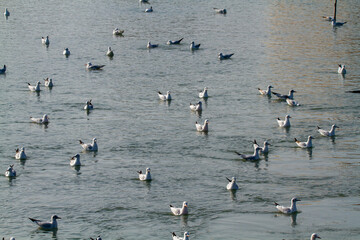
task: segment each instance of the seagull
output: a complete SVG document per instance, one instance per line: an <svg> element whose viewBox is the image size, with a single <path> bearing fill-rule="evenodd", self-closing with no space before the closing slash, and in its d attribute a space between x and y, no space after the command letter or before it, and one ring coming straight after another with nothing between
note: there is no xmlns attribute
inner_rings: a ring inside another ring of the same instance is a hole
<svg viewBox="0 0 360 240"><path fill-rule="evenodd" d="M86 64L85 65L88 70L100 70L106 65L93 65L91 64L93 63L89 62Z"/></svg>
<svg viewBox="0 0 360 240"><path fill-rule="evenodd" d="M67 58L70 54L70 52L68 48L64 48L63 55L65 55Z"/></svg>
<svg viewBox="0 0 360 240"><path fill-rule="evenodd" d="M44 84L45 86L50 88L53 87L53 83L51 78L49 78L51 79L48 78L44 79Z"/></svg>
<svg viewBox="0 0 360 240"><path fill-rule="evenodd" d="M162 100L172 100L172 98L170 94L170 91L167 91L167 94L163 94L159 91L158 90L158 95L161 101Z"/></svg>
<svg viewBox="0 0 360 240"><path fill-rule="evenodd" d="M50 230L57 229L57 223L56 219L62 219L56 215L52 215L51 220L50 222L43 222L43 221L31 218L28 218L32 221L36 223L39 227L40 228L46 230Z"/></svg>
<svg viewBox="0 0 360 240"><path fill-rule="evenodd" d="M14 165L10 165L6 171L5 174L6 177L16 177L16 172L13 168Z"/></svg>
<svg viewBox="0 0 360 240"><path fill-rule="evenodd" d="M230 179L226 177L226 178L229 182L226 187L228 191L229 190L238 190L239 187L238 186L236 183L236 178L234 177L232 177L231 181Z"/></svg>
<svg viewBox="0 0 360 240"><path fill-rule="evenodd" d="M49 123L49 118L47 114L44 114L42 118L36 118L30 117L31 121L35 123L41 124L45 124Z"/></svg>
<svg viewBox="0 0 360 240"><path fill-rule="evenodd" d="M174 206L170 205L170 209L173 214L176 215L187 215L188 213L188 203L185 201L184 200L182 207L183 208L175 208Z"/></svg>
<svg viewBox="0 0 360 240"><path fill-rule="evenodd" d="M196 104L191 104L190 102L190 109L194 111L202 111L202 102L200 101Z"/></svg>
<svg viewBox="0 0 360 240"><path fill-rule="evenodd" d="M285 120L280 120L280 118L277 118L277 122L280 128L281 127L288 127L292 126L290 124L290 120L288 119L293 118L289 115L286 115L285 118Z"/></svg>
<svg viewBox="0 0 360 240"><path fill-rule="evenodd" d="M144 174L143 175L142 171L138 171L139 175L139 179L142 181L150 181L152 180L150 172L150 168L146 168L146 173Z"/></svg>
<svg viewBox="0 0 360 240"><path fill-rule="evenodd" d="M50 43L49 38L47 35L45 39L45 37L42 37L42 44L44 44L48 46Z"/></svg>
<svg viewBox="0 0 360 240"><path fill-rule="evenodd" d="M151 44L150 40L147 44L147 48L154 48L158 47L158 44Z"/></svg>
<svg viewBox="0 0 360 240"><path fill-rule="evenodd" d="M310 238L310 240L315 240L317 238L321 239L322 238L315 233L313 233Z"/></svg>
<svg viewBox="0 0 360 240"><path fill-rule="evenodd" d="M113 35L119 35L119 36L123 34L124 32L124 30L120 30L117 28L116 27L113 31Z"/></svg>
<svg viewBox="0 0 360 240"><path fill-rule="evenodd" d="M15 158L21 160L26 160L27 157L25 153L25 148L23 147L19 150L20 149L16 149L16 151Z"/></svg>
<svg viewBox="0 0 360 240"><path fill-rule="evenodd" d="M90 240L102 240L102 237L101 239L100 235L95 239L91 237L90 236Z"/></svg>
<svg viewBox="0 0 360 240"><path fill-rule="evenodd" d="M346 72L345 65L338 64L339 68L338 66L338 73L341 74L346 74Z"/></svg>
<svg viewBox="0 0 360 240"><path fill-rule="evenodd" d="M299 102L292 99L287 98L286 101L289 106L300 106Z"/></svg>
<svg viewBox="0 0 360 240"><path fill-rule="evenodd" d="M176 232L172 232L172 239L175 240L189 240L189 232L184 232L184 237L183 238L179 237L174 233Z"/></svg>
<svg viewBox="0 0 360 240"><path fill-rule="evenodd" d="M208 98L208 91L207 93L208 89L206 86L203 91L199 92L199 98Z"/></svg>
<svg viewBox="0 0 360 240"><path fill-rule="evenodd" d="M333 27L338 27L342 26L348 22L336 22L335 18L334 20L333 18L331 21Z"/></svg>
<svg viewBox="0 0 360 240"><path fill-rule="evenodd" d="M4 16L6 17L10 16L10 13L6 7L5 9Z"/></svg>
<svg viewBox="0 0 360 240"><path fill-rule="evenodd" d="M297 212L296 203L297 201L301 201L301 200L294 197L294 198L291 199L291 206L289 207L280 206L278 203L274 202L277 209L281 212L287 214L291 214Z"/></svg>
<svg viewBox="0 0 360 240"><path fill-rule="evenodd" d="M226 14L227 13L226 9L224 9L212 8L214 9L216 13L222 14Z"/></svg>
<svg viewBox="0 0 360 240"><path fill-rule="evenodd" d="M86 143L86 144L80 140L79 141L79 142L85 151L98 151L97 140L98 139L94 138L92 139L92 143Z"/></svg>
<svg viewBox="0 0 360 240"><path fill-rule="evenodd" d="M153 12L153 10L152 6L149 8L145 9L146 14L148 12Z"/></svg>
<svg viewBox="0 0 360 240"><path fill-rule="evenodd" d="M196 46L193 40L190 45L190 50L198 50L201 44L197 44Z"/></svg>
<svg viewBox="0 0 360 240"><path fill-rule="evenodd" d="M295 137L294 139L297 145L301 148L312 148L312 139L315 139L311 136L308 136L308 138L307 142L302 142L298 141Z"/></svg>
<svg viewBox="0 0 360 240"><path fill-rule="evenodd" d="M92 99L91 98L88 102L87 100L85 107L84 105L84 110L92 110L93 108L93 104L91 103Z"/></svg>
<svg viewBox="0 0 360 240"><path fill-rule="evenodd" d="M5 66L1 69L0 70L0 74L4 74L6 71L6 65L3 65Z"/></svg>
<svg viewBox="0 0 360 240"><path fill-rule="evenodd" d="M203 125L198 123L196 120L195 126L196 124L196 128L198 132L208 132L208 128L209 120L207 119L206 118Z"/></svg>
<svg viewBox="0 0 360 240"><path fill-rule="evenodd" d="M322 136L331 136L329 137L335 136L335 128L340 128L334 124L331 127L330 131L325 131L327 130L322 129L318 126L317 125L318 131Z"/></svg>
<svg viewBox="0 0 360 240"><path fill-rule="evenodd" d="M264 143L263 147L260 147L259 146L256 141L255 139L253 143L254 145L254 150L259 147L261 153L265 154L269 152L269 147L267 147L271 145L268 141L264 141Z"/></svg>
<svg viewBox="0 0 360 240"><path fill-rule="evenodd" d="M107 56L112 57L114 56L114 54L111 48L112 47L108 47L108 50L106 54Z"/></svg>
<svg viewBox="0 0 360 240"><path fill-rule="evenodd" d="M171 45L180 44L183 39L182 37L181 39L174 41L170 40L166 43L169 45Z"/></svg>
<svg viewBox="0 0 360 240"><path fill-rule="evenodd" d="M330 16L322 16L322 18L323 18L327 21L331 21L334 19Z"/></svg>
<svg viewBox="0 0 360 240"><path fill-rule="evenodd" d="M149 3L149 0L139 0L140 3Z"/></svg>
<svg viewBox="0 0 360 240"><path fill-rule="evenodd" d="M258 89L258 90L262 96L263 95L271 96L271 88L273 88L270 84L267 88L267 90L263 90L259 88Z"/></svg>
<svg viewBox="0 0 360 240"><path fill-rule="evenodd" d="M32 86L29 82L28 84L28 88L31 90L29 91L34 91L39 92L40 90L40 84L41 84L39 80L36 85L37 86Z"/></svg>
<svg viewBox="0 0 360 240"><path fill-rule="evenodd" d="M80 157L80 155L78 154L74 155L70 160L70 166L81 166Z"/></svg>
<svg viewBox="0 0 360 240"><path fill-rule="evenodd" d="M233 54L234 56L234 53L223 55L223 53L218 53L218 58L221 60L230 59Z"/></svg>
<svg viewBox="0 0 360 240"><path fill-rule="evenodd" d="M293 93L297 91L291 90L290 90L288 95L284 95L274 92L271 93L275 95L280 99L285 100L289 98L289 99L293 99Z"/></svg>
<svg viewBox="0 0 360 240"><path fill-rule="evenodd" d="M247 160L258 160L260 159L259 152L262 149L259 147L257 147L254 151L253 155L245 155L235 151L236 154L239 155L242 159Z"/></svg>

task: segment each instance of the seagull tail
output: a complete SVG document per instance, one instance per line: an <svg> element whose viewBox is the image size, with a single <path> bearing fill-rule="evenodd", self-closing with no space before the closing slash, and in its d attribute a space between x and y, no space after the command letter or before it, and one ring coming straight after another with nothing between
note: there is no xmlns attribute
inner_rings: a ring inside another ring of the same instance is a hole
<svg viewBox="0 0 360 240"><path fill-rule="evenodd" d="M226 177L226 179L230 182L232 181L230 179Z"/></svg>
<svg viewBox="0 0 360 240"><path fill-rule="evenodd" d="M174 207L174 206L170 204L170 206L169 204L170 208Z"/></svg>
<svg viewBox="0 0 360 240"><path fill-rule="evenodd" d="M242 154L236 151L234 151L236 154L241 156Z"/></svg>
<svg viewBox="0 0 360 240"><path fill-rule="evenodd" d="M83 143L80 139L79 142L81 144L83 144L84 143L84 141Z"/></svg>
<svg viewBox="0 0 360 240"><path fill-rule="evenodd" d="M175 232L172 232L172 235L173 237L176 236Z"/></svg>
<svg viewBox="0 0 360 240"><path fill-rule="evenodd" d="M39 220L31 218L28 218L33 222L38 222Z"/></svg>
<svg viewBox="0 0 360 240"><path fill-rule="evenodd" d="M317 128L317 129L321 129L318 125Z"/></svg>
<svg viewBox="0 0 360 240"><path fill-rule="evenodd" d="M298 141L295 137L294 140L295 142L299 142Z"/></svg>
<svg viewBox="0 0 360 240"><path fill-rule="evenodd" d="M275 206L276 206L280 205L276 202L274 202Z"/></svg>

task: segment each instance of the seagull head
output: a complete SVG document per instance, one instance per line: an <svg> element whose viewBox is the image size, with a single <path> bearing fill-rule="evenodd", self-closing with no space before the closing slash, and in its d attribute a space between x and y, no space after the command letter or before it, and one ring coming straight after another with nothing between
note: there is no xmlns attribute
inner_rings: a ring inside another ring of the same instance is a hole
<svg viewBox="0 0 360 240"><path fill-rule="evenodd" d="M314 139L314 137L310 136L308 136L309 141L310 139Z"/></svg>
<svg viewBox="0 0 360 240"><path fill-rule="evenodd" d="M209 120L207 119L205 119L204 124L209 124Z"/></svg>
<svg viewBox="0 0 360 240"><path fill-rule="evenodd" d="M295 93L297 91L293 90L290 90L290 93Z"/></svg>
<svg viewBox="0 0 360 240"><path fill-rule="evenodd" d="M236 182L236 177L232 177L232 182Z"/></svg>
<svg viewBox="0 0 360 240"><path fill-rule="evenodd" d="M87 62L86 66L88 67L92 66L92 63L91 62Z"/></svg>
<svg viewBox="0 0 360 240"><path fill-rule="evenodd" d="M62 219L56 215L52 215L51 220Z"/></svg>
<svg viewBox="0 0 360 240"><path fill-rule="evenodd" d="M25 151L25 147L23 147L19 150L24 151Z"/></svg>
<svg viewBox="0 0 360 240"><path fill-rule="evenodd" d="M79 159L81 157L79 156L81 155L77 154L75 155L71 158L72 160L75 159Z"/></svg>
<svg viewBox="0 0 360 240"><path fill-rule="evenodd" d="M340 128L335 124L334 125L333 123L332 128Z"/></svg>
<svg viewBox="0 0 360 240"><path fill-rule="evenodd" d="M264 145L272 145L267 141L266 142L265 140Z"/></svg>
<svg viewBox="0 0 360 240"><path fill-rule="evenodd" d="M286 115L285 118L287 118L287 119L292 117L290 115Z"/></svg>
<svg viewBox="0 0 360 240"><path fill-rule="evenodd" d="M321 239L322 238L315 233L314 232L311 236L311 240L315 240L317 238Z"/></svg>
<svg viewBox="0 0 360 240"><path fill-rule="evenodd" d="M200 105L202 105L202 102L200 101L197 103Z"/></svg>
<svg viewBox="0 0 360 240"><path fill-rule="evenodd" d="M170 93L170 91L167 91L167 95L171 94Z"/></svg>
<svg viewBox="0 0 360 240"><path fill-rule="evenodd" d="M183 203L183 207L188 207L188 205L187 201L184 201Z"/></svg>
<svg viewBox="0 0 360 240"><path fill-rule="evenodd" d="M209 89L206 87L205 86L204 91Z"/></svg>
<svg viewBox="0 0 360 240"><path fill-rule="evenodd" d="M94 138L92 139L93 143L97 142L97 140L98 139Z"/></svg>
<svg viewBox="0 0 360 240"><path fill-rule="evenodd" d="M296 198L297 197L295 197L291 199L291 202L294 203L298 201L302 201L301 200Z"/></svg>
<svg viewBox="0 0 360 240"><path fill-rule="evenodd" d="M150 172L150 168L146 168L146 172Z"/></svg>
<svg viewBox="0 0 360 240"><path fill-rule="evenodd" d="M268 87L269 89L272 88L273 88L270 84Z"/></svg>

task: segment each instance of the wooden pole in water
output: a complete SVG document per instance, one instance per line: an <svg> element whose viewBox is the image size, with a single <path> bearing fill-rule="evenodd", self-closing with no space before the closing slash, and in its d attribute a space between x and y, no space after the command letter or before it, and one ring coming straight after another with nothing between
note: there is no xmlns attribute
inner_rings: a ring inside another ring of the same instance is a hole
<svg viewBox="0 0 360 240"><path fill-rule="evenodd" d="M335 0L334 7L334 16L333 19L335 23L336 21L336 16L337 4L337 0Z"/></svg>

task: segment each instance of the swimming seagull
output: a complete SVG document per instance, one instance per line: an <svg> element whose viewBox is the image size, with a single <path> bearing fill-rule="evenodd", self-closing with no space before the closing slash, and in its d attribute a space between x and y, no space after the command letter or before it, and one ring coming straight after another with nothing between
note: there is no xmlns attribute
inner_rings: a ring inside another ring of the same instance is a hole
<svg viewBox="0 0 360 240"><path fill-rule="evenodd" d="M289 214L297 212L296 203L297 201L301 201L301 200L294 197L294 198L291 199L291 205L290 207L286 207L282 206L275 202L274 202L277 209L281 212L285 214Z"/></svg>
<svg viewBox="0 0 360 240"><path fill-rule="evenodd" d="M25 148L23 147L19 150L20 149L16 149L16 151L15 158L21 160L26 160L27 157L25 153Z"/></svg>
<svg viewBox="0 0 360 240"><path fill-rule="evenodd" d="M313 233L310 238L310 240L315 240L317 238L321 239L322 238L315 233Z"/></svg>
<svg viewBox="0 0 360 240"><path fill-rule="evenodd" d="M57 229L57 223L56 219L62 219L56 215L52 215L51 220L50 222L43 222L43 221L31 218L28 218L32 221L36 223L39 227L40 228L46 230L50 230Z"/></svg>
<svg viewBox="0 0 360 240"><path fill-rule="evenodd" d="M208 128L209 120L207 119L206 118L203 125L199 123L196 121L195 126L196 124L196 128L198 132L208 132Z"/></svg>
<svg viewBox="0 0 360 240"><path fill-rule="evenodd" d="M212 8L214 9L216 13L222 14L226 14L227 13L226 9Z"/></svg>
<svg viewBox="0 0 360 240"><path fill-rule="evenodd" d="M98 151L97 139L95 138L93 138L92 141L92 143L85 143L80 140L79 141L79 142L85 151Z"/></svg>
<svg viewBox="0 0 360 240"><path fill-rule="evenodd" d="M158 47L158 44L151 44L150 40L147 44L147 48L154 48Z"/></svg>
<svg viewBox="0 0 360 240"><path fill-rule="evenodd" d="M80 155L78 154L74 155L70 160L70 166L81 166L80 157Z"/></svg>
<svg viewBox="0 0 360 240"><path fill-rule="evenodd" d="M322 129L318 126L317 125L318 131L322 136L331 136L329 137L335 136L335 128L340 128L334 124L331 127L330 131L325 131L327 130Z"/></svg>
<svg viewBox="0 0 360 240"><path fill-rule="evenodd" d="M30 120L35 123L41 124L45 124L49 123L49 118L47 114L44 114L42 118L36 118L30 117Z"/></svg>
<svg viewBox="0 0 360 240"><path fill-rule="evenodd" d="M93 63L89 62L86 64L85 65L88 70L100 70L106 65L93 65L91 64Z"/></svg>
<svg viewBox="0 0 360 240"><path fill-rule="evenodd" d="M203 91L199 92L199 98L208 98L208 91L207 93L208 89L206 86Z"/></svg>
<svg viewBox="0 0 360 240"><path fill-rule="evenodd" d="M44 79L44 84L45 86L50 88L53 87L53 83L51 78L49 78L51 79L48 78Z"/></svg>
<svg viewBox="0 0 360 240"><path fill-rule="evenodd" d="M1 70L0 68L0 74L4 74L6 71L6 66L5 64Z"/></svg>
<svg viewBox="0 0 360 240"><path fill-rule="evenodd" d="M295 137L294 139L296 144L301 148L312 148L312 139L315 139L311 136L308 136L308 138L307 142L302 142L298 141Z"/></svg>
<svg viewBox="0 0 360 240"><path fill-rule="evenodd" d="M65 55L67 58L70 54L70 52L68 48L64 48L63 55Z"/></svg>
<svg viewBox="0 0 360 240"><path fill-rule="evenodd" d="M189 232L184 232L184 237L183 238L179 237L174 233L176 232L172 232L172 239L175 240L189 240Z"/></svg>
<svg viewBox="0 0 360 240"><path fill-rule="evenodd" d="M42 44L47 45L47 47L50 43L49 38L49 36L46 36L46 38L44 37L42 37Z"/></svg>
<svg viewBox="0 0 360 240"><path fill-rule="evenodd" d="M150 168L146 168L146 173L144 174L143 175L142 171L138 171L139 177L140 180L143 181L150 181L152 180L150 172Z"/></svg>
<svg viewBox="0 0 360 240"><path fill-rule="evenodd" d="M193 111L202 111L202 102L200 101L196 104L191 104L190 102L190 109Z"/></svg>
<svg viewBox="0 0 360 240"><path fill-rule="evenodd" d="M39 80L35 86L33 86L29 83L28 82L28 87L30 90L31 91L39 92L40 90L40 84L41 84Z"/></svg>
<svg viewBox="0 0 360 240"><path fill-rule="evenodd" d="M255 139L253 143L254 145L254 150L259 147L260 149L260 153L261 153L265 154L269 152L269 146L271 145L268 141L264 141L264 143L263 147L260 147L257 143Z"/></svg>
<svg viewBox="0 0 360 240"><path fill-rule="evenodd" d="M102 240L102 237L101 239L100 235L95 239L91 237L90 236L90 240Z"/></svg>
<svg viewBox="0 0 360 240"><path fill-rule="evenodd" d="M218 53L218 58L221 60L230 59L233 54L234 56L234 53L228 54L223 55L223 53Z"/></svg>
<svg viewBox="0 0 360 240"><path fill-rule="evenodd" d="M5 9L4 16L6 17L10 16L10 13L6 7Z"/></svg>
<svg viewBox="0 0 360 240"><path fill-rule="evenodd" d="M150 8L145 9L146 14L147 13L149 12L153 12L153 10L152 5Z"/></svg>
<svg viewBox="0 0 360 240"><path fill-rule="evenodd" d="M258 89L258 90L262 96L263 95L271 96L271 88L273 88L270 84L267 88L267 90L263 90L259 88Z"/></svg>
<svg viewBox="0 0 360 240"><path fill-rule="evenodd" d="M243 159L246 160L258 160L260 159L259 152L262 149L259 147L257 147L254 151L253 155L248 155L242 154L236 151L234 152L238 155Z"/></svg>
<svg viewBox="0 0 360 240"><path fill-rule="evenodd" d="M275 95L280 99L285 100L289 98L289 99L293 99L293 93L297 91L291 90L290 90L288 95L285 95L274 92L271 93Z"/></svg>
<svg viewBox="0 0 360 240"><path fill-rule="evenodd" d="M170 205L170 209L173 214L176 215L187 215L188 213L188 203L185 201L184 200L182 207L183 208L176 208L172 205Z"/></svg>
<svg viewBox="0 0 360 240"><path fill-rule="evenodd" d="M124 30L120 30L117 28L116 27L113 31L113 35L118 35L119 36L123 34L124 32Z"/></svg>
<svg viewBox="0 0 360 240"><path fill-rule="evenodd" d="M190 45L190 50L198 50L201 44L197 44L196 46L193 40Z"/></svg>
<svg viewBox="0 0 360 240"><path fill-rule="evenodd" d="M277 122L280 128L281 127L290 127L290 120L288 120L292 117L290 115L286 115L285 118L285 120L281 120L280 118L277 118Z"/></svg>
<svg viewBox="0 0 360 240"><path fill-rule="evenodd" d="M238 186L236 183L236 178L234 177L232 177L231 181L230 179L226 177L226 178L228 181L229 182L226 187L228 191L229 190L238 190L239 187Z"/></svg>
<svg viewBox="0 0 360 240"><path fill-rule="evenodd" d="M158 95L161 101L162 100L171 100L172 98L170 94L170 91L167 91L167 94L163 94L159 91L158 90Z"/></svg>
<svg viewBox="0 0 360 240"><path fill-rule="evenodd" d="M111 48L112 47L108 47L108 50L106 54L107 56L112 57L114 56L114 54Z"/></svg>
<svg viewBox="0 0 360 240"><path fill-rule="evenodd" d="M93 100L91 98L88 102L87 100L85 107L84 105L84 110L92 110L93 109L93 105L91 101Z"/></svg>
<svg viewBox="0 0 360 240"><path fill-rule="evenodd" d="M338 73L341 74L346 74L346 72L345 65L338 64L339 68L338 66Z"/></svg>
<svg viewBox="0 0 360 240"><path fill-rule="evenodd" d="M300 106L299 102L292 99L287 98L286 101L289 106Z"/></svg>
<svg viewBox="0 0 360 240"><path fill-rule="evenodd" d="M6 177L16 177L16 172L13 168L14 165L10 165L6 171L5 174Z"/></svg>
<svg viewBox="0 0 360 240"><path fill-rule="evenodd" d="M169 45L171 45L180 44L180 43L183 39L182 37L181 39L174 41L170 40L166 43Z"/></svg>

